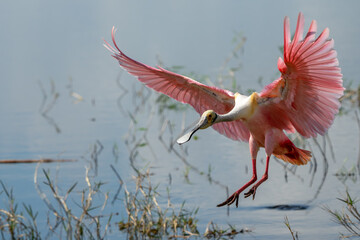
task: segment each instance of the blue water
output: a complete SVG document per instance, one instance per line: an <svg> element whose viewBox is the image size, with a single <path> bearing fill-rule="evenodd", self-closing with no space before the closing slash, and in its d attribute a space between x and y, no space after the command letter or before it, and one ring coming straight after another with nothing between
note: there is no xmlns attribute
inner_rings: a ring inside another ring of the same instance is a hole
<svg viewBox="0 0 360 240"><path fill-rule="evenodd" d="M144 89L135 79L121 70L103 46L103 39L110 41L111 26L116 26L118 45L130 56L149 65L158 65L157 57L168 67L179 65L184 67L183 72L194 72L206 76L215 83L226 58L230 56L234 45L232 38L241 34L246 40L238 59L233 59L228 66L242 66L234 76L242 89L252 88L261 91L258 80L263 77L263 85L278 77L276 64L283 38L283 17L289 15L294 32L298 11L305 13L306 28L314 18L318 23L318 32L328 26L335 45L345 82L355 87L359 85L360 39L359 2L314 1L231 1L226 3L214 1L150 1L74 2L23 1L3 3L0 9L0 80L0 159L37 159L41 158L76 159L78 162L45 164L39 165L38 182L44 181L43 169L49 169L51 176L56 179L64 192L74 183L78 181L77 192L86 187L84 167L91 167L90 174L97 181L104 181L103 192L109 192L111 200L119 185L109 164L113 164L130 189L133 184L130 177L135 173L128 164L132 144L126 145L135 135L137 142L144 133L140 128L149 128L146 136L150 145L140 148L136 163L138 167L149 166L154 174L152 182L160 185L159 190L166 194L166 187L170 188L172 200L176 206L184 201L189 209L200 207L198 215L200 228L204 230L209 221L225 227L228 223L241 228L250 228L252 232L239 237L246 239L291 239L290 234L284 223L284 216L288 217L293 229L299 232L301 239L336 239L343 229L332 221L323 206L340 209L342 204L335 198L342 196L346 187L355 196L359 195L358 182L349 179L343 183L334 175L342 166L350 170L358 161L359 133L354 109L346 116L337 117L329 133L336 159L332 157L328 142L326 142L327 164L314 140L308 140L307 149L312 148L318 168L314 174L314 164L296 168L294 173L285 170L282 164L272 159L269 180L260 187L255 200L241 198L238 209L231 207L229 216L226 208L214 207L226 198L225 185L229 188L230 194L251 177L251 164L247 143L234 142L211 130L199 132L199 139L184 146L187 151L186 160L205 174L190 170L187 181L184 176L187 168L175 152L168 152L158 137L165 118L174 126L166 129L163 138L167 146L181 133L182 125L188 126L199 117L190 107L184 111L165 111L165 116L158 114L157 95ZM29 203L44 216L48 210L34 187L35 164L0 165L0 180L13 189L16 201ZM266 208L277 204L304 205L307 210L283 211ZM118 220L125 215L122 201L117 201L107 212L119 212ZM264 153L260 152L258 164L258 176L264 171ZM96 168L92 151L101 149L100 144L104 147L98 156ZM44 117L41 113L50 105L57 94L56 102ZM118 233L114 222L109 238L115 239ZM210 167L212 179L221 183L210 183L206 175ZM77 92L82 98L81 102L71 95ZM175 151L182 153L182 148L174 144ZM137 120L135 127L129 113ZM7 201L0 200L1 209ZM318 136L321 147L324 140ZM45 186L41 185L43 190L50 194ZM230 81L223 84L231 87Z"/></svg>

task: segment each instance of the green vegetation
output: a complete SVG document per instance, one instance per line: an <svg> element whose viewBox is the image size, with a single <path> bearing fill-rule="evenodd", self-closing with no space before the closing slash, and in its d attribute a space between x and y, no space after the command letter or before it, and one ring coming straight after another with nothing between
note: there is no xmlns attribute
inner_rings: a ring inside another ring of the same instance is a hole
<svg viewBox="0 0 360 240"><path fill-rule="evenodd" d="M118 231L126 235L128 239L148 239L165 237L170 239L195 237L200 238L230 238L241 233L250 232L249 228L237 230L233 225L223 229L210 221L204 233L199 232L196 215L199 209L187 210L184 202L180 206L172 205L169 190L167 198L162 197L157 191L158 186L153 187L150 178L151 174L149 170L144 171L138 170L138 175L133 177L135 184L133 191L128 189L112 165L113 170L119 181L120 186L125 185L123 204L127 217L119 221L112 219L120 213L103 214L106 210L112 206L108 206L109 193L102 192L101 187L106 184L102 182L94 182L89 176L89 172L87 168L85 179L87 187L81 191L77 190L77 183L72 184L66 191L62 192L51 177L50 172L43 170L45 190L37 183L37 169L35 173L35 184L40 196L48 208L47 221L47 232L40 232L45 226L38 227L38 212L34 211L31 205L23 204L21 211L12 190L8 189L4 183L0 180L1 188L0 195L6 198L2 199L7 205L0 209L0 231L3 239L44 239L53 237L61 239L105 239L112 225L117 225ZM73 200L76 207L70 208ZM103 203L99 204L98 199L102 199ZM157 202L167 202L167 204L161 204ZM113 229L112 233L118 235Z"/></svg>
<svg viewBox="0 0 360 240"><path fill-rule="evenodd" d="M334 221L341 225L346 229L348 233L346 234L342 233L340 237L345 238L360 237L360 213L357 206L358 200L351 197L348 191L346 191L346 196L342 198L338 198L344 205L345 203L345 208L340 211L341 210L332 210L327 207L324 209L327 210L332 216Z"/></svg>
<svg viewBox="0 0 360 240"><path fill-rule="evenodd" d="M127 215L127 219L121 220L118 224L120 230L127 233L130 239L137 239L145 237L154 238L160 238L164 236L168 238L199 236L199 232L197 228L197 222L196 215L198 211L198 208L191 211L185 209L185 203L182 204L177 212L172 206L169 191L168 194L168 200L167 207L163 208L158 202L159 193L157 191L157 187L152 187L150 179L150 173L148 169L145 173L138 172L139 174L134 180L136 184L135 191L131 192L125 189L125 207Z"/></svg>

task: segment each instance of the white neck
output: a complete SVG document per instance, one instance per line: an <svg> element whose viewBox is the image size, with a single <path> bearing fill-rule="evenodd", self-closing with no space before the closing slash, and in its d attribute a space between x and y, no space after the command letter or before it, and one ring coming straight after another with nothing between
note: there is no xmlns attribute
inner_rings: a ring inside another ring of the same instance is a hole
<svg viewBox="0 0 360 240"><path fill-rule="evenodd" d="M215 123L221 122L225 122L232 121L236 119L237 115L235 112L231 111L225 114L218 114Z"/></svg>
<svg viewBox="0 0 360 240"><path fill-rule="evenodd" d="M256 98L258 97L257 93L253 93L252 95L248 96L242 95L236 92L235 97L235 105L233 109L227 113L225 114L218 114L217 118L215 122L215 123L222 122L232 121L242 119L242 120L246 120L252 116L257 106L257 103Z"/></svg>

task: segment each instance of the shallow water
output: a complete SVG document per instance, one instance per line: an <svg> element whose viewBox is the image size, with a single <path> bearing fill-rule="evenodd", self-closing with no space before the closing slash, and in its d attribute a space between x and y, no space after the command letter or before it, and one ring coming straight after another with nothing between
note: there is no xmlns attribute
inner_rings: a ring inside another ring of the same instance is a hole
<svg viewBox="0 0 360 240"><path fill-rule="evenodd" d="M133 185L130 178L134 173L130 166L129 159L134 142L142 139L144 132L149 145L140 148L135 165L141 168L148 165L153 173L152 182L159 185L159 191L166 194L166 187L170 187L171 199L175 206L185 201L189 209L200 207L198 214L200 228L204 230L209 220L226 227L228 223L241 228L249 228L253 232L238 236L245 239L291 239L290 234L283 221L286 215L293 229L299 232L301 239L336 239L343 229L331 221L329 214L321 207L342 208L337 198L343 196L347 187L354 197L359 195L358 180L349 178L342 183L334 174L341 168L351 169L358 161L359 133L354 110L346 115L337 117L328 133L333 149L333 158L329 141L322 137L317 137L318 145L311 139L306 142L306 148L312 150L315 158L308 166L286 169L282 162L271 160L269 180L260 187L255 199L240 199L239 208L216 208L217 204L226 199L226 185L230 194L251 177L251 162L247 143L234 142L212 130L197 133L198 139L183 146L174 145L174 150L182 156L166 149L181 133L182 125L188 126L199 117L192 109L175 111L167 110L161 115L156 100L158 95L145 89L132 77L122 71L103 46L103 39L110 40L111 26L116 25L118 45L130 56L149 65L157 65L157 56L169 67L176 65L184 66L183 73L190 72L208 76L215 83L222 65L234 47L232 39L239 34L247 39L237 59L233 59L228 65L242 67L234 76L243 90L250 88L261 90L257 80L261 77L264 85L277 77L276 61L280 54L278 47L282 44L283 18L288 14L294 31L298 11L304 12L307 27L312 19L317 19L319 31L329 26L335 45L345 81L355 87L359 85L360 37L358 12L359 3L355 1L344 3L321 1L314 2L296 1L291 4L285 1L231 2L224 4L213 1L191 3L191 7L184 2L117 2L97 3L79 2L51 3L44 1L23 2L22 7L10 2L0 9L1 32L0 47L0 73L2 85L0 89L0 159L37 159L41 158L76 159L78 162L45 164L39 165L38 182L44 181L43 168L48 170L64 191L78 181L77 191L85 187L85 167L92 167L90 174L98 181L106 182L102 189L113 198L119 185L110 165L114 166L129 188ZM35 164L5 164L0 166L0 178L8 187L12 187L17 201L29 203L44 216L48 210L34 187ZM118 220L125 215L121 201L117 201L109 211L119 212ZM264 152L260 151L258 165L258 176L264 171ZM158 138L165 120L170 122L162 136L163 142ZM279 205L296 207L292 210L272 208ZM194 167L186 174L188 167L183 163L184 159ZM118 233L114 224L111 236L115 239ZM72 95L74 92L83 97L81 101ZM321 154L325 143L326 158ZM212 181L207 176L210 168Z"/></svg>

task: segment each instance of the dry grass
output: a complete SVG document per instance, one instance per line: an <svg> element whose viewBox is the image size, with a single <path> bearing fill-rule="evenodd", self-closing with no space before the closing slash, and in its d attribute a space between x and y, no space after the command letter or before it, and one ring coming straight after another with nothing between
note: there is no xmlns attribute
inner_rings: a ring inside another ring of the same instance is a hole
<svg viewBox="0 0 360 240"><path fill-rule="evenodd" d="M350 195L348 191L346 191L346 196L342 198L338 198L338 201L339 200L345 204L345 209L344 207L341 211L337 210L332 210L327 207L325 207L325 211L326 209L332 216L334 221L341 225L346 229L348 233L346 234L342 233L341 236L343 238L347 238L360 237L360 214L356 205L358 201L357 199L353 199Z"/></svg>
<svg viewBox="0 0 360 240"><path fill-rule="evenodd" d="M298 232L293 230L292 229L290 225L290 223L287 216L286 215L284 222L284 223L289 230L293 240L297 240L299 239L298 234Z"/></svg>
<svg viewBox="0 0 360 240"><path fill-rule="evenodd" d="M150 179L150 173L148 169L146 172L142 173L140 171L138 176L134 177L134 181L136 182L136 188L134 192L131 192L125 189L125 197L124 201L127 214L127 219L122 220L118 224L120 230L127 233L130 239L136 239L145 237L154 238L159 238L165 236L168 238L199 236L199 232L197 228L197 224L196 213L198 212L198 208L190 211L185 208L185 203L182 204L178 210L175 210L170 201L170 197L168 197L168 206L164 208L158 202L159 193L157 191L157 187L152 187Z"/></svg>
<svg viewBox="0 0 360 240"><path fill-rule="evenodd" d="M111 208L108 203L109 193L103 193L101 189L104 183L94 181L89 175L89 169L86 169L85 180L87 188L79 190L76 182L63 192L56 184L58 180L52 178L50 172L43 169L42 173L44 178L43 184L38 183L38 167L34 177L36 189L48 209L46 225L38 227L38 212L34 211L31 205L23 204L21 209L16 201L12 190L7 188L4 183L0 181L1 188L0 195L6 198L6 205L0 209L0 231L3 239L46 239L50 238L67 239L106 239L111 227L116 225L120 234L125 234L128 239L155 239L165 237L169 239L186 238L195 238L228 239L242 233L250 232L250 229L237 229L233 226L223 229L210 221L204 233L200 233L197 225L198 221L196 217L199 207L188 211L184 202L179 206L171 203L170 192L167 190L167 197L162 196L157 192L158 186L153 186L151 182L151 174L148 169L143 171L138 169L137 175L132 177L135 184L132 190L128 189L113 166L112 168L119 181L120 187L124 185L124 191L123 206L127 216L118 222L112 218L120 213L103 214L104 210ZM102 199L103 203L99 205L99 199ZM115 196L116 200L120 200Z"/></svg>

